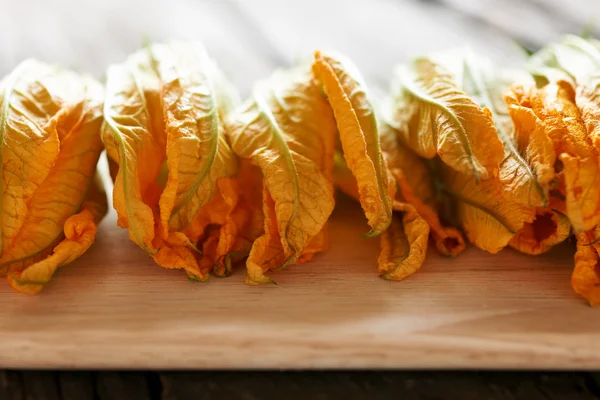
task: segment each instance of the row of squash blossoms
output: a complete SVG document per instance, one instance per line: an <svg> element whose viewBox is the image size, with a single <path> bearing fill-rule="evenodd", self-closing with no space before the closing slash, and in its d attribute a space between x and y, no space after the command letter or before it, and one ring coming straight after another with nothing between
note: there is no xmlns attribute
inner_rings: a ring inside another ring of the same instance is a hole
<svg viewBox="0 0 600 400"><path fill-rule="evenodd" d="M105 87L92 78L32 60L25 61L1 82L0 134L2 138L2 210L0 267L13 288L24 293L38 293L59 267L79 258L93 243L98 223L109 207L95 171L100 152L106 148L114 184L113 203L121 227L128 229L131 239L164 268L183 269L190 279L204 281L212 274L228 277L235 266L245 262L247 284L274 283L268 272L308 261L328 246L327 222L334 207L335 186L359 201L371 229L366 237L379 236L382 245L377 267L382 278L400 281L423 266L430 241L441 255L458 257L468 243L493 254L509 246L528 254L542 254L573 235L578 243L571 285L594 306L600 304L600 181L600 45L593 40L569 36L529 57L520 69L502 68L464 48L420 57L396 68L390 94L377 111L357 67L340 53L316 51L314 57L256 84L250 98L241 103L236 91L199 43L153 44L131 55L124 63L110 66Z"/></svg>

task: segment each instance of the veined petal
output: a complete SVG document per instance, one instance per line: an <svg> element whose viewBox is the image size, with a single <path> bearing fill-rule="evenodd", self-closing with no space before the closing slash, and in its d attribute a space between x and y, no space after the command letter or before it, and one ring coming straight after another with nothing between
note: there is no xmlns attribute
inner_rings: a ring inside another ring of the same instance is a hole
<svg viewBox="0 0 600 400"><path fill-rule="evenodd" d="M264 234L255 240L250 251L246 264L247 268L246 283L250 285L267 284L276 284L273 280L267 277L265 273L271 269L275 269L282 265L286 262L286 255L282 246L275 207L275 202L271 196L265 184L263 187L263 204L264 226Z"/></svg>
<svg viewBox="0 0 600 400"><path fill-rule="evenodd" d="M231 98L220 98L220 94L229 95L229 91L217 90L221 86L226 85L220 72L201 45L194 43L186 44L174 43L169 46L156 45L151 48L156 58L162 82L162 94L165 119L168 180L159 200L162 227L171 231L181 231L195 218L201 207L210 200L217 180L222 177L233 176L237 168L237 162L224 137L224 121L226 110L235 100Z"/></svg>
<svg viewBox="0 0 600 400"><path fill-rule="evenodd" d="M82 255L93 244L97 230L97 224L107 211L107 199L100 179L96 178L93 182L82 205L80 212L68 218L64 225L64 239L55 246L49 256L24 267L12 270L8 276L9 284L16 290L23 293L32 294L38 293L50 280L56 269L73 261Z"/></svg>
<svg viewBox="0 0 600 400"><path fill-rule="evenodd" d="M421 268L425 260L428 241L429 227L425 221L414 210L410 205L405 205L401 219L395 216L390 227L381 237L381 252L378 261L378 268L382 278L390 280L401 280L413 274ZM398 209L402 207L394 207Z"/></svg>
<svg viewBox="0 0 600 400"><path fill-rule="evenodd" d="M346 164L356 179L360 202L370 225L373 230L365 236L375 236L386 230L390 223L392 214L391 205L392 199L388 191L389 181L388 172L381 151L377 122L373 108L366 90L366 86L356 68L351 62L341 55L333 54L323 54L317 50L313 67L314 74L321 83L334 113Z"/></svg>
<svg viewBox="0 0 600 400"><path fill-rule="evenodd" d="M508 245L513 236L527 223L533 221L535 217L535 208L526 207L508 198L502 188L501 182L495 178L477 183L473 177L468 177L458 173L447 166L442 165L441 170L446 189L455 199L458 218L470 242L481 249L492 253L496 253Z"/></svg>
<svg viewBox="0 0 600 400"><path fill-rule="evenodd" d="M12 73L3 80L0 89L0 141L2 148L0 152L0 172L2 176L0 183L1 233L0 237L1 243L0 251L5 252L11 245L15 237L21 229L28 211L28 203L50 172L59 153L59 139L56 128L57 119L56 114L61 111L61 98L47 86L51 85L60 86L54 81L64 82L77 77L69 73L64 73L57 68L31 60L27 60L19 65Z"/></svg>
<svg viewBox="0 0 600 400"><path fill-rule="evenodd" d="M155 220L153 208L160 194L161 189L157 182L165 157L166 138L164 134L164 122L162 108L160 79L154 67L154 61L148 51L141 51L131 56L124 64L110 66L107 73L107 79L102 138L109 157L119 165L113 193L113 204L117 212L119 226L129 229L131 239L150 254L155 254L157 250L152 243L155 237Z"/></svg>
<svg viewBox="0 0 600 400"><path fill-rule="evenodd" d="M420 215L412 205L395 199L392 208L399 213L394 215L392 223L384 233L380 236L381 250L378 260L378 270L383 278L393 280L403 279L415 272L421 267L425 259L430 228L428 224ZM358 200L357 184L341 156L336 158L335 175L335 182L345 193ZM464 242L459 232L460 239L464 248Z"/></svg>
<svg viewBox="0 0 600 400"><path fill-rule="evenodd" d="M264 233L264 223L262 190L256 190L262 186L262 175L260 169L246 160L242 160L236 179L238 200L233 211L229 214L221 228L219 243L217 247L217 257L213 271L217 276L229 276L232 272L233 264L247 258L254 242L258 238Z"/></svg>
<svg viewBox="0 0 600 400"><path fill-rule="evenodd" d="M328 103L320 94L319 88L312 78L310 68L301 66L291 71L277 71L269 81L261 82L255 87L252 98L232 115L227 132L233 151L241 158L250 161L261 169L264 184L263 195L263 207L265 218L265 234L255 241L247 261L248 273L247 281L263 283L269 280L263 276L267 270L293 264L299 259L310 242L323 228L334 206L332 176L335 123Z"/></svg>
<svg viewBox="0 0 600 400"><path fill-rule="evenodd" d="M600 222L600 182L599 178L600 160L591 140L587 134L582 116L575 102L575 92L569 83L561 81L555 83L551 83L540 89L534 87L520 88L521 98L513 97L521 106L530 108L545 124L548 137L552 140L555 151L561 164L557 176L560 182L559 190L565 199L566 207L565 213L568 217L576 233L591 229Z"/></svg>
<svg viewBox="0 0 600 400"><path fill-rule="evenodd" d="M95 235L96 214L87 209L91 201L84 201L86 194L97 193L93 186L96 164L102 149L99 134L101 119L102 88L94 79L29 59L20 65L0 84L0 140L2 148L0 152L0 202L1 222L0 271L8 274L9 281L14 288L23 292L38 292L51 277L55 269L78 258L91 244ZM102 211L106 213L106 196L92 197L105 205ZM93 210L102 212L100 205Z"/></svg>
<svg viewBox="0 0 600 400"><path fill-rule="evenodd" d="M550 189L556 177L554 167L556 160L556 155L552 142L547 134L545 125L529 108L511 105L509 111L514 127L514 144L519 155L528 165L520 169L521 164L517 164L516 157L512 157L501 166L500 179L503 183L505 192L510 193L511 197L522 204L532 207L547 205Z"/></svg>
<svg viewBox="0 0 600 400"><path fill-rule="evenodd" d="M398 131L403 142L420 156L430 159L438 155L442 161L458 172L483 180L497 175L498 165L502 159L503 149L489 111L476 104L461 88L450 71L429 58L417 58L410 65L397 68L396 78L392 87L392 107L387 109L386 120Z"/></svg>
<svg viewBox="0 0 600 400"><path fill-rule="evenodd" d="M544 124L529 110L519 108L510 93L505 95L511 84L532 84L531 79L524 71L498 68L489 59L478 56L469 50L455 52L447 52L443 58L446 63L453 61L449 66L456 76L460 76L460 86L479 106L488 109L494 121L499 138L504 146L504 156L499 167L499 178L506 196L527 207L543 207L547 205L550 185L554 178L554 165L556 158L551 141L546 134Z"/></svg>
<svg viewBox="0 0 600 400"><path fill-rule="evenodd" d="M596 243L592 245L596 238L600 236L600 228L595 228L595 230L584 232L577 235L577 251L575 255L575 266L571 280L574 291L582 296L593 306L600 306L600 244Z"/></svg>
<svg viewBox="0 0 600 400"><path fill-rule="evenodd" d="M240 232L231 217L238 200L237 185L234 180L238 163L225 138L225 120L237 102L237 94L199 43L172 42L167 44L155 44L132 55L125 64L113 66L109 69L105 110L104 140L111 163L111 172L115 179L114 204L119 216L119 225L129 229L131 239L155 258L156 262L166 268L184 269L192 280L206 280L221 252L232 248L236 239L230 235ZM220 228L227 224L226 236L221 239Z"/></svg>
<svg viewBox="0 0 600 400"><path fill-rule="evenodd" d="M20 220L20 229L0 259L0 264L8 264L34 256L49 248L61 237L67 219L79 211L90 186L93 182L97 162L102 149L102 145L99 134L101 123L101 106L102 90L97 82L82 80L83 87L80 101L58 111L51 123L60 141L60 149L53 166L28 201L27 212Z"/></svg>
<svg viewBox="0 0 600 400"><path fill-rule="evenodd" d="M398 192L396 197L400 203L409 203L419 215L426 221L430 228L433 241L441 254L448 256L455 256L461 253L465 248L465 243L462 235L458 229L450 226L443 225L439 217L439 207L432 175L425 161L399 142L395 130L383 122L381 128L382 133L381 138L383 151L391 174L395 179L398 186Z"/></svg>
<svg viewBox="0 0 600 400"><path fill-rule="evenodd" d="M584 82L577 86L576 103L580 110L587 131L587 135L597 153L600 153L600 69L594 73Z"/></svg>

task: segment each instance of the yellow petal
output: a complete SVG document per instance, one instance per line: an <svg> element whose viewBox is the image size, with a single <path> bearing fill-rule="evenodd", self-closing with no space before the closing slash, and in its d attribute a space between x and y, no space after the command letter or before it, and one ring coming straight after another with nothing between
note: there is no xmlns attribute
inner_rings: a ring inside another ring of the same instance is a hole
<svg viewBox="0 0 600 400"><path fill-rule="evenodd" d="M231 275L232 271L232 262L237 258L245 258L249 253L250 246L244 239L244 230L250 223L251 213L243 207L236 207L231 213L221 227L219 233L218 242L215 251L215 257L212 269L213 273L218 276L223 277ZM253 237L252 241L260 235L260 233Z"/></svg>
<svg viewBox="0 0 600 400"><path fill-rule="evenodd" d="M555 178L554 165L556 161L556 155L552 143L547 134L544 123L536 117L532 110L512 104L509 108L509 112L514 125L514 142L516 149L515 157L501 166L500 179L503 184L504 189L514 200L531 207L546 205L549 191L552 183ZM517 167L516 158L521 157L527 165L530 174L525 174ZM530 182L534 182L533 189Z"/></svg>
<svg viewBox="0 0 600 400"><path fill-rule="evenodd" d="M210 201L201 208L195 217L183 232L168 232L167 236L161 235L155 239L154 246L160 250L154 257L158 264L169 269L184 269L190 278L194 280L204 281L209 278L209 274L218 258L230 251L233 245L228 237L219 235L226 225L231 223L230 219L238 201L238 191L237 182L232 178L222 178L217 181ZM202 249L208 245L213 254L206 258ZM207 241L215 241L214 245L204 243ZM226 253L217 253L218 248ZM218 245L223 240L223 244ZM212 264L208 261L212 259Z"/></svg>
<svg viewBox="0 0 600 400"><path fill-rule="evenodd" d="M391 221L391 198L388 192L389 180L384 160L381 154L377 123L372 105L366 91L366 86L363 81L355 66L341 55L323 54L317 51L313 68L315 75L322 85L334 113L347 166L354 176L357 182L359 200L372 229L366 236L375 236L386 230Z"/></svg>
<svg viewBox="0 0 600 400"><path fill-rule="evenodd" d="M531 108L545 123L548 131L548 136L552 139L555 150L562 165L562 170L558 173L563 185L561 191L566 203L566 213L575 231L579 232L591 229L600 222L600 187L599 180L600 166L598 154L586 132L582 117L575 103L575 94L570 84L562 81L555 83L551 83L540 89L530 88L525 98L520 101Z"/></svg>
<svg viewBox="0 0 600 400"><path fill-rule="evenodd" d="M565 139L570 140L579 154L575 155L572 151L566 151L561 159L566 167L570 168L570 172L565 171L565 185L571 185L571 191L567 186L567 212L576 232L589 229L599 222L599 215L596 200L600 185L596 184L598 164L594 165L594 160L600 152L600 101L597 94L600 83L600 49L594 39L587 40L573 35L566 35L559 42L550 44L532 56L529 61L529 69L533 71L541 85L555 84L559 85L558 94L554 96L555 88L551 87L547 96L551 101L545 106L551 109L555 96L558 103L557 108L563 122L568 125L569 134ZM572 100L572 93L567 94L571 87L576 88L575 104L579 108L586 132L582 135L579 119ZM586 143L594 148L595 154L588 149ZM579 161L572 157L580 157Z"/></svg>
<svg viewBox="0 0 600 400"><path fill-rule="evenodd" d="M543 90L545 108L550 108L552 103L555 108L565 129L558 130L560 136L553 137L559 158L562 163L565 184L564 193L566 200L566 212L576 233L592 229L600 222L600 158L596 149L586 131L582 116L575 102L575 94L571 86L565 82L559 82L554 85L547 85Z"/></svg>
<svg viewBox="0 0 600 400"><path fill-rule="evenodd" d="M528 109L521 109L512 96L505 93L511 85L534 85L531 77L524 71L497 67L490 59L476 55L471 51L466 51L461 56L464 72L462 88L470 95L479 106L487 108L494 120L498 136L504 146L504 156L499 167L499 178L507 197L527 207L545 207L549 200L549 189L554 178L554 165L556 157L551 142L546 133L544 124Z"/></svg>
<svg viewBox="0 0 600 400"><path fill-rule="evenodd" d="M199 261L201 257L200 251L196 249L194 244L182 233L178 232L172 232L167 238L157 237L154 242L158 250L153 256L156 263L167 269L184 269L189 278L193 280L204 281L208 279L208 272L200 270Z"/></svg>
<svg viewBox="0 0 600 400"><path fill-rule="evenodd" d="M576 103L580 110L587 130L587 134L597 151L600 151L600 102L597 97L597 89L600 84L600 72L598 68L600 64L600 49L594 39L586 39L572 35L565 35L560 41L550 44L532 56L528 62L528 67L538 79L542 86L563 80L569 85L577 88Z"/></svg>
<svg viewBox="0 0 600 400"><path fill-rule="evenodd" d="M210 59L201 45L194 43L188 44L174 43L169 46L155 45L152 50L157 62L162 84L162 96L165 115L166 147L168 178L159 202L162 226L171 231L181 231L194 219L201 207L209 201L218 178L235 175L238 163L224 137L224 120L226 116L226 109L222 104L230 105L235 100L219 97L224 92L217 88L226 84L214 62Z"/></svg>
<svg viewBox="0 0 600 400"><path fill-rule="evenodd" d="M401 220L398 216L395 216L389 229L381 235L381 252L378 261L378 265L379 272L384 279L393 280L401 280L411 275L420 269L425 260L428 240L429 228L427 224L414 210L411 206L407 206Z"/></svg>
<svg viewBox="0 0 600 400"><path fill-rule="evenodd" d="M278 227L277 216L275 210L275 201L271 196L265 184L263 188L264 234L255 240L253 244L246 264L247 268L246 283L252 285L271 283L276 283L264 274L270 270L278 267L286 262L286 255L281 245L281 240Z"/></svg>
<svg viewBox="0 0 600 400"><path fill-rule="evenodd" d="M596 228L595 232L593 230L577 235L577 251L575 255L575 267L573 272L571 281L574 291L584 297L593 306L600 306L600 244L589 245L600 235L600 229Z"/></svg>
<svg viewBox="0 0 600 400"><path fill-rule="evenodd" d="M9 284L16 290L23 293L34 294L42 290L43 286L49 282L56 269L73 261L82 255L93 244L97 230L97 224L106 212L107 208L107 202L100 178L96 179L90 189L79 213L68 218L64 225L64 239L58 243L49 256L21 269L11 272L8 276Z"/></svg>
<svg viewBox="0 0 600 400"><path fill-rule="evenodd" d="M443 162L458 172L484 180L496 175L503 153L503 146L499 139L489 110L480 107L461 90L454 76L445 68L430 59L418 58L409 66L398 68L392 90L392 99L386 109L386 119L400 133L403 143L420 156L429 159L439 155Z"/></svg>
<svg viewBox="0 0 600 400"><path fill-rule="evenodd" d="M89 187L93 185L95 171L97 162L102 149L99 133L101 122L101 106L102 90L97 82L81 80L80 87L81 99L76 103L63 107L52 119L50 123L60 141L60 149L51 169L28 201L18 222L20 228L0 258L0 264L13 263L39 254L51 248L61 236L67 219L78 212L81 208ZM14 168L15 164L11 163L5 171ZM10 159L12 153L8 151L4 156ZM13 190L9 185L6 196Z"/></svg>
<svg viewBox="0 0 600 400"><path fill-rule="evenodd" d="M598 88L600 85L600 72L597 72L577 88L576 103L580 110L582 118L584 122L588 139L594 147L596 154L600 154L600 99L598 96ZM598 183L593 187L598 188Z"/></svg>
<svg viewBox="0 0 600 400"><path fill-rule="evenodd" d="M381 250L378 263L380 273L384 278L394 280L403 278L415 272L422 266L425 257L430 229L428 224L416 211L412 205L394 199L392 207L397 211L404 212L403 216L395 215L390 226L380 237L381 245ZM335 171L335 181L337 186L348 195L358 201L358 193L356 181L340 155L336 158ZM459 239L464 249L464 241L461 234L456 230ZM444 248L444 252L451 249ZM452 250L458 248L453 246Z"/></svg>
<svg viewBox="0 0 600 400"><path fill-rule="evenodd" d="M269 81L261 82L255 87L252 98L233 114L227 131L233 151L241 158L250 161L261 169L265 189L263 197L265 220L265 234L254 243L247 262L249 281L266 281L263 275L266 270L295 263L303 253L309 242L322 230L334 206L332 177L335 125L329 104L320 94L319 88L312 79L310 68L302 66L290 71L277 71ZM268 199L272 199L272 209L267 210ZM274 259L272 253L278 253Z"/></svg>
<svg viewBox="0 0 600 400"><path fill-rule="evenodd" d="M262 176L259 168L252 165L247 161L242 161L236 179L238 190L238 201L234 209L224 224L221 229L217 260L213 272L219 276L229 276L232 271L233 264L247 258L255 240L264 233L264 220L262 208L262 191L255 188L262 186Z"/></svg>
<svg viewBox="0 0 600 400"><path fill-rule="evenodd" d="M230 205L226 212L223 222L220 227L218 242L215 251L214 261L210 268L214 268L219 260L222 260L230 253L237 250L236 247L237 242L248 216L246 213L241 213L237 207L239 199L238 195L239 189L236 181L232 179L224 179L219 185L223 199L225 204Z"/></svg>
<svg viewBox="0 0 600 400"><path fill-rule="evenodd" d="M476 175L462 173L454 167L442 165L442 176L447 190L456 201L456 214L470 241L482 249L494 253L505 247L514 235L527 223L533 221L536 207L545 206L555 177L554 168L556 157L552 143L548 136L544 125L531 110L509 96L503 99L503 91L513 82L530 81L517 71L498 69L487 59L476 56L468 50L460 50L432 56L433 60L449 70L448 76L456 77L455 87L471 97L474 104L482 108L484 114L494 118L497 137L503 145L503 149L495 147L496 156L504 156L499 165L499 173L479 182Z"/></svg>
<svg viewBox="0 0 600 400"><path fill-rule="evenodd" d="M592 142L597 151L600 151L600 99L598 99L598 87L600 84L600 72L597 72L584 83L578 86L576 101L580 109L587 131L588 136Z"/></svg>
<svg viewBox="0 0 600 400"><path fill-rule="evenodd" d="M458 173L447 166L441 165L442 177L447 189L455 199L457 216L470 242L479 248L492 253L496 253L505 247L516 233L523 228L525 223L532 222L535 217L535 209L524 206L508 197L504 191L502 185L498 179L491 179L477 183L473 177L468 177Z"/></svg>
<svg viewBox="0 0 600 400"><path fill-rule="evenodd" d="M505 97L505 91L512 85L534 84L531 77L523 71L499 68L490 60L467 49L460 51L450 51L444 54L440 62L451 70L454 76L461 76L460 88L493 118L498 136L504 147L504 156L499 166L499 176L503 189L511 200L529 207L545 207L548 202L550 184L554 178L554 163L556 158L551 141L546 134L544 124L535 117L531 110L520 108L518 102L513 100L514 92Z"/></svg>
<svg viewBox="0 0 600 400"><path fill-rule="evenodd" d="M0 211L2 215L0 257L0 272L9 274L9 280L14 287L23 292L38 292L51 277L56 268L77 258L90 246L95 235L94 214L84 208L89 202L84 202L88 189L93 183L96 164L102 148L99 136L101 117L102 87L94 80L54 66L28 60L19 65L0 85L0 140L2 147L0 154ZM97 206L96 211L106 212L106 207ZM17 275L22 283L14 282Z"/></svg>
<svg viewBox="0 0 600 400"><path fill-rule="evenodd" d="M234 241L230 218L238 200L238 189L233 177L237 169L237 161L224 137L225 119L237 100L237 95L200 44L172 42L168 44L156 44L134 54L123 64L109 68L103 138L113 166L118 164L115 180L114 204L119 216L119 226L128 227L132 240L154 257L156 262L166 268L184 269L192 280L206 280L218 257L217 250L230 250ZM228 225L222 240L219 231L223 225ZM205 247L215 254L202 254Z"/></svg>
<svg viewBox="0 0 600 400"><path fill-rule="evenodd" d="M117 212L119 226L128 228L131 239L150 254L155 254L157 250L152 243L155 237L155 222L153 208L159 197L161 189L156 181L164 161L166 140L164 133L164 123L161 102L161 86L159 77L153 67L153 60L148 52L141 51L129 57L126 63L109 67L107 74L106 95L104 109L104 124L102 136L109 158L119 165L113 193L113 204Z"/></svg>
<svg viewBox="0 0 600 400"><path fill-rule="evenodd" d="M395 179L399 188L397 196L400 202L407 203L413 206L417 213L426 221L430 228L433 241L441 254L448 256L455 256L461 253L465 248L465 243L462 234L456 229L442 224L438 215L439 211L432 177L425 161L403 145L397 140L395 131L386 124L382 124L382 148L392 175Z"/></svg>
<svg viewBox="0 0 600 400"><path fill-rule="evenodd" d="M240 209L237 207L240 200L240 191L238 183L234 178L222 178L217 181L216 191L208 204L202 208L193 223L194 227L193 230L197 230L200 227L203 236L206 236L206 230L214 226L214 233L215 239L214 249L211 250L212 254L208 257L206 251L203 251L203 256L201 262L201 270L206 273L212 270L220 259L224 259L231 251L237 251L235 246L248 217L247 213L239 213ZM186 235L194 240L197 240L198 235L190 230L186 230ZM204 238L199 239L201 243L207 240L212 240L209 233L208 239Z"/></svg>
<svg viewBox="0 0 600 400"><path fill-rule="evenodd" d="M56 127L58 114L68 112L61 109L61 102L65 100L52 91L54 86L60 86L74 80L72 74L64 73L56 68L31 60L27 60L19 65L13 72L2 81L0 96L1 103L0 114L0 141L2 148L0 154L0 170L2 177L0 184L0 206L2 215L0 252L5 252L9 247L21 228L28 212L28 203L50 172L59 151L59 139Z"/></svg>

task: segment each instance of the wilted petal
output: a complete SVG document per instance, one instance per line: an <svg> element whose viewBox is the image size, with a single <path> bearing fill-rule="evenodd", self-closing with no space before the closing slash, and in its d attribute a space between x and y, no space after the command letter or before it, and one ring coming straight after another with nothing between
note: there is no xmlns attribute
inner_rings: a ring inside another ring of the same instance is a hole
<svg viewBox="0 0 600 400"><path fill-rule="evenodd" d="M392 200L388 191L389 181L388 172L380 148L380 141L377 122L373 108L366 90L366 86L356 68L351 62L341 55L325 54L316 51L313 67L315 75L322 85L334 113L346 164L357 181L358 197L372 230L365 236L375 236L386 230L390 223L392 214L391 205Z"/></svg>
<svg viewBox="0 0 600 400"><path fill-rule="evenodd" d="M392 106L387 111L386 119L398 130L404 143L420 156L429 159L439 155L443 162L458 172L484 180L497 175L498 165L502 159L503 147L495 128L490 112L476 104L462 89L450 71L430 58L417 58L410 65L399 68L396 72L396 79L392 89Z"/></svg>
<svg viewBox="0 0 600 400"><path fill-rule="evenodd" d="M321 94L308 66L300 66L290 71L278 71L268 80L256 85L252 98L232 115L227 131L233 151L244 160L248 160L261 169L264 185L263 194L264 234L254 242L247 263L249 284L271 282L264 274L270 269L285 267L298 261L313 238L321 232L334 207L332 178L335 124L328 102Z"/></svg>
<svg viewBox="0 0 600 400"><path fill-rule="evenodd" d="M577 235L577 251L575 255L575 267L572 276L572 286L575 291L582 296L593 306L600 306L600 244L596 243L592 245L600 235L600 228L596 229Z"/></svg>
<svg viewBox="0 0 600 400"><path fill-rule="evenodd" d="M429 228L427 224L414 210L410 205L402 207L394 207L397 209L404 208L403 217L395 216L390 227L381 237L381 252L378 261L378 266L379 272L384 279L393 280L401 280L411 275L420 269L425 260L428 242Z"/></svg>

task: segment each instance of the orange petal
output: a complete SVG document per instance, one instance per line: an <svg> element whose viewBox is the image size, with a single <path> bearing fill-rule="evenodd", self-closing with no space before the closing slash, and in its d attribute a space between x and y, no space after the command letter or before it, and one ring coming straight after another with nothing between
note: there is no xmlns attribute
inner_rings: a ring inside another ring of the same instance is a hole
<svg viewBox="0 0 600 400"><path fill-rule="evenodd" d="M298 261L313 238L320 233L331 213L334 205L332 176L335 124L329 105L321 94L308 66L301 66L289 71L278 71L268 80L257 84L252 97L245 105L232 114L229 123L227 134L233 150L242 160L247 160L261 169L264 184L263 207L265 218L265 234L254 243L247 262L249 282L257 280L261 282L270 281L263 275L268 269L290 265ZM279 240L278 247L275 240Z"/></svg>
<svg viewBox="0 0 600 400"><path fill-rule="evenodd" d="M535 219L531 222L525 224L510 241L510 246L521 252L534 255L541 254L549 250L554 246L566 240L571 235L571 226L568 219L564 213L564 205L555 204L563 201L552 198L549 208L537 208Z"/></svg>
<svg viewBox="0 0 600 400"><path fill-rule="evenodd" d="M393 280L401 280L413 274L421 268L425 260L428 240L429 228L427 224L414 210L411 206L406 206L401 219L395 216L389 229L381 235L381 252L378 261L378 266L379 272L384 279Z"/></svg>
<svg viewBox="0 0 600 400"><path fill-rule="evenodd" d="M473 177L467 177L454 171L450 168L442 165L442 177L448 191L455 199L457 216L470 242L481 249L494 254L506 247L515 234L527 223L534 221L536 209L524 206L507 195L498 179L490 179L477 183Z"/></svg>
<svg viewBox="0 0 600 400"><path fill-rule="evenodd" d="M336 55L322 54L317 50L313 67L314 74L320 81L334 113L344 155L348 167L357 181L358 197L372 230L367 236L375 236L386 230L391 221L391 197L388 191L389 180L386 165L380 149L378 128L373 108L366 92L366 87L354 66L342 56Z"/></svg>
<svg viewBox="0 0 600 400"><path fill-rule="evenodd" d="M90 189L87 200L83 203L81 212L68 218L64 225L64 239L55 246L50 255L21 269L15 270L8 275L9 284L16 290L23 293L34 294L42 290L43 286L49 282L56 269L75 260L87 251L94 241L97 230L96 224L101 218L106 210L107 203L102 187L98 186ZM102 185L98 179L94 185Z"/></svg>
<svg viewBox="0 0 600 400"><path fill-rule="evenodd" d="M597 227L596 232L592 231L585 232L577 235L577 251L575 255L575 267L573 272L571 281L574 291L584 297L593 306L600 306L600 245L597 243L591 246L590 244L600 233Z"/></svg>
<svg viewBox="0 0 600 400"><path fill-rule="evenodd" d="M165 147L164 122L161 103L160 79L152 66L153 62L147 52L139 52L131 55L125 64L110 66L107 72L106 94L104 112L104 125L102 136L108 155L119 167L114 184L113 197L113 205L118 215L118 225L129 230L130 238L151 255L158 251L152 244L155 237L155 218L153 210L160 195L161 188L157 181L165 159Z"/></svg>
<svg viewBox="0 0 600 400"><path fill-rule="evenodd" d="M600 174L600 162L598 154L586 132L583 119L575 102L575 94L570 84L561 81L556 83L551 83L540 89L534 87L522 88L520 98L515 98L522 106L531 108L544 123L546 127L547 134L553 143L554 149L562 165L558 176L561 183L561 191L566 203L566 213L575 231L579 232L593 228L600 220L600 187L598 181Z"/></svg>
<svg viewBox="0 0 600 400"><path fill-rule="evenodd" d="M246 264L247 270L246 283L252 285L270 283L276 283L266 276L265 272L278 267L284 264L286 260L286 256L282 247L281 247L275 207L275 202L270 195L265 185L263 189L264 234L254 241Z"/></svg>

